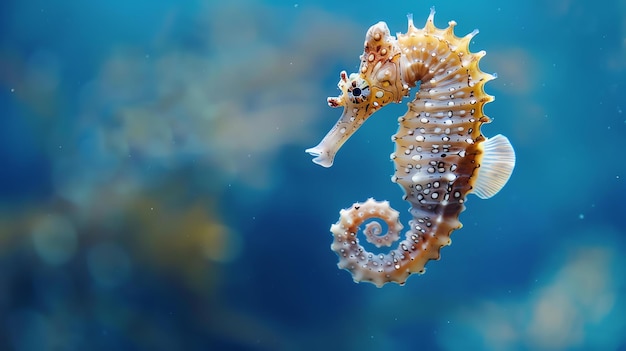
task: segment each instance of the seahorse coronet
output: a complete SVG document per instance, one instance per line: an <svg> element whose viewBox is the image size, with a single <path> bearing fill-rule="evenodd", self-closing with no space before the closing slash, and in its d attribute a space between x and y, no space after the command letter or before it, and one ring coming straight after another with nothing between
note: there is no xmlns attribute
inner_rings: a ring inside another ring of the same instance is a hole
<svg viewBox="0 0 626 351"><path fill-rule="evenodd" d="M434 9L421 29L414 27L412 16L408 16L408 32L392 36L385 22L376 23L367 31L359 71L348 75L344 70L340 75L340 96L328 99L332 107L344 106L341 118L317 146L306 151L317 157L313 161L325 167L331 167L337 152L349 137L374 113L391 102L400 102L419 82L419 88L404 115L398 118L399 129L392 139L396 149L390 156L396 168L392 180L404 190L403 198L409 202L412 219L404 236L399 235L403 228L397 211L391 208L387 201L377 201L371 198L341 211L339 221L330 227L334 239L331 248L339 258L338 267L350 271L355 282L366 281L380 287L390 282L403 285L410 274L424 272L427 261L440 259L440 248L451 244L450 233L462 227L459 216L465 208L466 196L473 191L481 198L489 198L499 191L509 179L515 163L514 151L508 139L501 135L487 139L481 132L481 125L491 121L483 112L483 106L495 99L484 91L484 85L496 76L480 71L479 64L486 51L472 53L469 48L471 39L477 34L477 30L458 38L454 33L455 21L450 21L447 28L439 29L434 24ZM362 246L357 235L365 222L365 240L377 247L392 247L388 252L375 254ZM383 234L381 225L371 219L383 220L387 227L387 232Z"/></svg>

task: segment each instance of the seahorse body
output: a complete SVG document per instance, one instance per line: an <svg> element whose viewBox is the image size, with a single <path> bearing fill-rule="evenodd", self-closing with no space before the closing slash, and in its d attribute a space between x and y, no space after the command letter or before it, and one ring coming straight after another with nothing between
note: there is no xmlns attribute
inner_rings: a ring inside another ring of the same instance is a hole
<svg viewBox="0 0 626 351"><path fill-rule="evenodd" d="M389 246L398 241L403 227L398 220L398 212L390 208L388 202L380 202L370 199L341 211L339 221L330 227L334 238L331 248L339 257L338 266L351 272L355 281L369 281L380 287L388 282L403 284L411 273L423 273L428 260L440 259L440 247L449 245L451 232L462 227L457 217L465 208L466 194L473 193L482 198L488 198L496 194L509 179L515 164L514 151L508 139L501 135L488 139L481 134L481 125L491 120L483 114L483 105L494 100L484 92L484 84L496 77L480 71L478 64L485 52L470 53L469 43L477 30L461 38L455 36L453 30L456 23L451 21L446 29L437 29L434 24L434 10L431 9L425 28L417 29L409 15L407 33L392 36L385 22L378 22L367 31L359 72L348 76L345 71L341 72L338 85L343 94L327 99L331 107L343 106L344 110L339 120L318 145L305 151L317 157L313 161L325 167L330 167L338 150L366 119L388 103L401 101L419 83L419 88L405 115L399 118L399 130L392 138L396 145L391 158L395 164L395 172L391 180L402 187L413 218L403 240L386 254L375 254L367 251L359 242L357 235L359 226L371 218L379 218L386 222L389 231L383 235L379 222L369 222L364 229L366 240L378 247Z"/></svg>

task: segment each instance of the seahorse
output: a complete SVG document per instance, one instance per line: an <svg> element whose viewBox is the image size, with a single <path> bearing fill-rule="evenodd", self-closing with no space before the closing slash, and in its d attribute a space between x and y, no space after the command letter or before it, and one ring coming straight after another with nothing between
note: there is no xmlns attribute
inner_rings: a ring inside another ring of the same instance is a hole
<svg viewBox="0 0 626 351"><path fill-rule="evenodd" d="M455 21L450 21L444 30L434 26L434 12L432 8L424 27L420 30L414 26L412 15L408 15L408 33L392 36L386 23L380 22L370 27L367 32L358 73L349 74L342 70L338 86L342 93L337 97L328 97L330 107L343 107L343 114L319 144L305 151L314 156L313 162L325 167L332 166L336 154L341 147L371 115L389 103L398 103L408 96L412 88L417 89L414 99L408 103L408 111L398 119L399 129L392 137L396 149L390 156L396 166L392 180L404 190L403 200L409 201L412 218L404 238L399 240L403 227L399 220L399 212L391 208L387 201L376 201L372 198L340 211L339 221L330 227L333 238L331 248L339 258L338 268L349 270L355 282L366 281L381 287L390 281L404 286L409 274L424 273L426 262L440 259L440 248L451 244L450 233L462 227L459 216L465 209L466 196L472 193L483 199L492 197L508 182L515 165L515 155L513 147L507 138L499 134L492 138L484 137L480 126L491 121L483 112L483 106L495 99L484 91L484 84L497 76L480 71L479 62L486 51L470 52L469 45L478 29L461 38L454 35ZM389 247L389 253L371 253L361 245L357 236L360 227L363 223L365 239L377 247ZM387 232L383 234L381 224L371 218L378 218L386 223Z"/></svg>

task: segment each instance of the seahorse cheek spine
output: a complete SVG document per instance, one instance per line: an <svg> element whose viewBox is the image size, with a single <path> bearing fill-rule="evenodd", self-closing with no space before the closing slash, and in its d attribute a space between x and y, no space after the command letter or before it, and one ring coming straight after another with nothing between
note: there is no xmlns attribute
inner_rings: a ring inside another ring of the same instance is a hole
<svg viewBox="0 0 626 351"><path fill-rule="evenodd" d="M462 38L456 37L453 32L455 22L451 21L446 29L439 29L434 26L433 9L423 29L415 29L411 16L407 33L392 37L384 21L372 26L367 33L359 73L348 76L342 71L339 86L343 95L328 100L331 107L344 106L342 117L319 145L306 151L318 157L315 162L329 167L337 150L371 114L390 102L398 102L420 81L420 88L405 115L400 117L398 131L392 138L397 145L391 157L396 167L392 181L398 183L404 191L404 199L410 203L412 219L404 238L400 240L401 225L398 219L398 212L392 209L386 201L380 202L370 199L341 211L339 221L330 227L334 238L331 248L339 257L338 266L351 272L355 281L368 281L380 287L388 282L403 284L411 273L424 273L426 262L440 258L440 248L451 243L450 233L462 227L457 217L464 209L466 195L472 192L482 198L489 198L499 191L509 179L515 164L514 150L506 137L499 135L487 140L480 131L481 125L490 121L483 113L483 105L494 99L484 92L484 84L495 77L479 70L478 63L484 52L473 53L469 52L469 43L477 30ZM379 218L387 224L388 230L384 235L379 223L367 223L364 232L366 240L377 247L398 245L386 253L375 254L366 250L357 237L361 225L371 218ZM323 150L333 150L330 163L319 159ZM335 140L333 134L343 129L347 137Z"/></svg>

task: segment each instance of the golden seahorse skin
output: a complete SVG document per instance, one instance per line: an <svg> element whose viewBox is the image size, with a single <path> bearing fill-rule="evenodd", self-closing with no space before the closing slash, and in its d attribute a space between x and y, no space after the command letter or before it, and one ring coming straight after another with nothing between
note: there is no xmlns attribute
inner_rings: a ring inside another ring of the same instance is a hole
<svg viewBox="0 0 626 351"><path fill-rule="evenodd" d="M371 27L367 35L359 73L347 77L344 71L339 86L343 94L337 98L329 98L330 106L344 106L344 112L337 124L318 146L307 151L319 157L314 162L329 167L336 152L341 146L372 113L391 101L399 102L419 82L420 86L405 115L400 117L398 131L392 138L396 145L391 157L396 167L392 178L404 191L404 197L411 205L410 212L413 218L403 239L387 253L373 253L366 250L359 242L357 235L362 224L373 218L379 218L387 224L388 230L383 236L380 224L370 222L365 227L366 240L378 247L389 246L398 241L402 227L398 219L398 212L390 208L388 201L380 202L370 199L341 211L339 221L330 227L334 238L331 248L339 257L338 266L351 272L355 282L366 281L380 287L389 282L403 284L411 273L424 273L426 262L439 259L441 247L451 244L450 233L462 226L458 218L463 209L467 194L473 192L482 198L491 197L506 183L514 167L515 157L508 139L499 135L488 141L481 133L481 125L491 120L483 114L483 105L494 100L484 92L484 84L495 77L480 71L478 64L485 52L470 53L468 44L478 30L460 38L453 34L454 20L443 30L434 26L432 9L424 28L416 29L410 15L407 34L399 34L397 39L390 35L387 26L382 22ZM361 98L354 95L354 87L368 87L373 94Z"/></svg>

